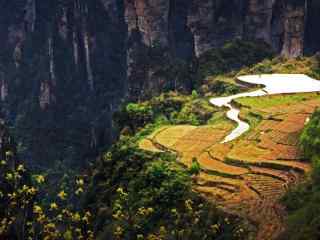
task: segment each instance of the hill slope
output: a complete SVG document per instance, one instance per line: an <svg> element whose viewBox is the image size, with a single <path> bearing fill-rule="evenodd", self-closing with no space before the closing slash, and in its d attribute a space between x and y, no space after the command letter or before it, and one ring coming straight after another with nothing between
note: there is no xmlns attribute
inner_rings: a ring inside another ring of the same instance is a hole
<svg viewBox="0 0 320 240"><path fill-rule="evenodd" d="M301 162L303 158L298 148L298 139L306 120L320 104L320 96L316 93L309 94L298 94L267 96L256 98L241 98L235 101L241 108L241 117L251 122L252 129L244 136L233 142L225 144L220 143L232 128L232 124L226 120L210 125L196 127L188 125L178 125L161 128L140 142L140 148L151 151L164 151L177 152L180 162L189 168L196 158L202 169L194 185L194 190L217 203L224 210L247 218L258 227L258 239L275 239L284 229L284 218L286 214L282 205L278 202L290 186L299 182L305 173L311 169L309 164Z"/></svg>

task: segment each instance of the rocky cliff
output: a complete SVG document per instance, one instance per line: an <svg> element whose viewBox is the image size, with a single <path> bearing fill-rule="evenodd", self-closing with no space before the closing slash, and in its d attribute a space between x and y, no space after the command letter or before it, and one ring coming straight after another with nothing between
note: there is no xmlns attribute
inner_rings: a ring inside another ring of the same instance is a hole
<svg viewBox="0 0 320 240"><path fill-rule="evenodd" d="M139 93L141 89L158 89L173 81L173 76L169 77L162 73L159 65L145 64L152 62L153 55L152 49L156 48L161 49L162 59L166 59L168 54L175 67L177 61L188 64L193 57L198 57L208 50L219 47L232 39L261 40L267 43L278 53L288 57L295 57L300 56L307 52L314 52L319 50L320 42L315 25L320 20L319 9L319 3L315 0L221 0L131 0L126 0L124 5L126 22L128 27L128 69L127 73L129 86L133 88L132 95ZM192 83L187 81L178 86L185 89L192 88ZM176 85L171 83L171 87Z"/></svg>
<svg viewBox="0 0 320 240"><path fill-rule="evenodd" d="M8 120L15 129L21 152L29 153L25 157L45 161L45 159L56 160L82 159L88 157L87 153L109 143L113 137L111 115L123 98L127 97L135 99L167 89L191 90L193 83L187 76L193 69L193 62L202 54L208 50L222 46L226 42L233 39L262 40L270 44L275 51L289 57L301 56L304 52L311 53L320 50L320 36L316 26L320 20L318 0L133 0L57 0L53 1L33 0L0 0L0 37L2 44L0 51L0 93L2 117Z"/></svg>
<svg viewBox="0 0 320 240"><path fill-rule="evenodd" d="M56 160L75 159L83 159L83 154L97 148L98 142L103 145L109 143L112 134L111 113L118 105L125 92L126 76L126 26L124 20L124 13L123 4L116 0L112 1L83 1L77 0L67 1L17 0L11 1L1 0L0 5L0 37L2 44L0 51L0 78L1 108L3 116L15 127L17 138L21 142L20 150L26 153L25 157L29 159L36 159L45 163Z"/></svg>

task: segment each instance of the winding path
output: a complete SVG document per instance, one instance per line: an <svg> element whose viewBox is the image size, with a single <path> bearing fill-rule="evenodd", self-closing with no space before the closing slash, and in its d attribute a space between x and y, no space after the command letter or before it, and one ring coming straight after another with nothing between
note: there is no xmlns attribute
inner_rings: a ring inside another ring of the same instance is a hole
<svg viewBox="0 0 320 240"><path fill-rule="evenodd" d="M232 100L243 97L255 97L274 94L294 93L311 92L316 92L320 91L320 81L311 78L305 75L301 74L270 74L266 75L254 75L242 76L238 77L239 81L255 85L264 85L263 89L258 90L251 92L242 93L226 97L213 98L209 100L214 105L221 107L227 107L230 109L227 113L227 117L238 124L237 128L236 128L228 135L225 138L222 142L223 143L229 142L237 138L250 129L250 125L238 118L239 117L240 110L231 104Z"/></svg>
<svg viewBox="0 0 320 240"><path fill-rule="evenodd" d="M255 104L249 104L243 107L249 109L249 112L256 113L263 109L261 122L257 123L248 133L236 142L230 142L249 130L250 126L245 122L239 119L239 110L232 104L232 100L241 97L257 97L271 94L320 92L320 82L303 75L260 75L239 77L238 80L246 83L263 85L262 89L254 91L221 98L214 98L210 100L212 104L230 109L227 114L228 118L238 123L238 127L232 131L233 125L227 120L210 125L198 126L185 125L165 126L155 131L139 143L140 148L154 152L164 151L176 152L178 156L177 160L188 168L196 157L201 167L201 173L195 178L193 189L210 201L211 200L220 208L227 212L247 219L252 228L252 232L256 234L256 240L275 240L285 228L286 211L279 201L289 188L302 180L305 173L310 171L310 165L301 161L297 139L307 120L317 107L320 107L320 94L303 94L303 98L297 98L300 101L282 102L282 96L268 97L261 98L261 105ZM277 105L262 104L269 102L277 101Z"/></svg>

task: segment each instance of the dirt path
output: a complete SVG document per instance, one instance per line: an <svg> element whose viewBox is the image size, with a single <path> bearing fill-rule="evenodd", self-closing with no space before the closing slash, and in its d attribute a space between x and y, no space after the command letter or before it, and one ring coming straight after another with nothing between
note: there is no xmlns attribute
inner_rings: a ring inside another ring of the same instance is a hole
<svg viewBox="0 0 320 240"><path fill-rule="evenodd" d="M305 75L299 74L266 74L262 75L258 75L242 76L238 77L238 80L249 84L265 86L263 88L255 91L242 93L226 97L213 98L209 101L214 105L220 107L227 107L230 109L227 113L227 117L231 120L236 122L238 125L230 134L226 136L222 142L223 143L229 142L234 140L239 137L250 129L249 124L239 118L240 109L232 105L232 101L238 98L245 97L255 97L276 94L292 93L315 92L320 92L320 81L311 78Z"/></svg>

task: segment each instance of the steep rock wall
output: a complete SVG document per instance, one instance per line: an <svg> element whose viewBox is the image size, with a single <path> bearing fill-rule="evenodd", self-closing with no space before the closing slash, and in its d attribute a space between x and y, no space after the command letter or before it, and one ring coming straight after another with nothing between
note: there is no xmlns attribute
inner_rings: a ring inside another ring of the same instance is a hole
<svg viewBox="0 0 320 240"><path fill-rule="evenodd" d="M188 20L188 25L192 32L194 37L196 56L199 56L206 51L223 45L226 41L241 37L243 33L243 15L245 6L244 1L233 0L229 1L215 0L217 1L203 0L205 1L192 1L191 9Z"/></svg>
<svg viewBox="0 0 320 240"><path fill-rule="evenodd" d="M273 48L275 52L287 57L294 57L301 56L305 49L315 50L320 43L313 36L317 16L316 12L317 6L315 1L298 0L232 0L228 1L220 0L192 0L188 1L176 0L125 0L126 20L128 27L129 34L128 63L128 80L130 96L140 96L147 91L157 93L169 83L170 87L188 89L193 88L188 80L177 85L169 82L175 77L163 74L163 69L159 66L170 63L174 58L172 65L177 66L176 62L183 61L185 65L190 64L192 57L198 57L208 50L222 46L228 41L235 39L256 40L261 40L266 42ZM153 56L154 52L162 52L161 56ZM158 59L166 59L163 63ZM154 65L154 59L159 63Z"/></svg>
<svg viewBox="0 0 320 240"><path fill-rule="evenodd" d="M56 1L27 0L11 1L2 0L0 11L0 36L3 46L0 51L0 85L3 117L10 121L16 128L16 133L21 144L22 151L26 153L24 157L46 163L56 160L82 159L86 153L100 145L109 144L112 139L111 115L125 93L126 65L126 28L123 15L123 5L116 0L102 0L84 1L80 0Z"/></svg>
<svg viewBox="0 0 320 240"><path fill-rule="evenodd" d="M283 46L281 54L287 57L297 57L303 55L304 45L305 22L307 10L306 7L306 1L294 1L287 3L285 7L284 22L284 37Z"/></svg>
<svg viewBox="0 0 320 240"><path fill-rule="evenodd" d="M320 1L316 0L309 0L306 5L306 11L307 14L305 22L306 22L305 31L305 45L304 43L305 49L305 53L311 54L315 52L320 51L320 33L319 29L320 17Z"/></svg>

